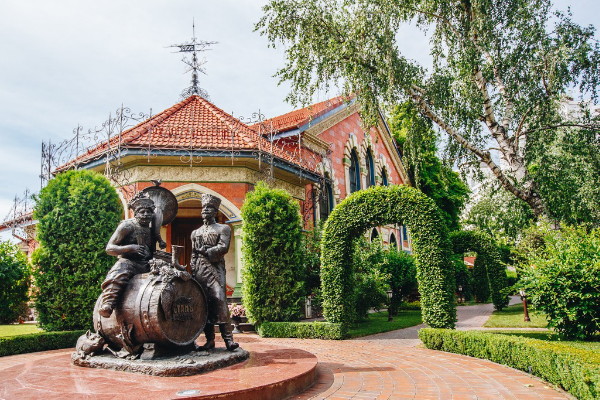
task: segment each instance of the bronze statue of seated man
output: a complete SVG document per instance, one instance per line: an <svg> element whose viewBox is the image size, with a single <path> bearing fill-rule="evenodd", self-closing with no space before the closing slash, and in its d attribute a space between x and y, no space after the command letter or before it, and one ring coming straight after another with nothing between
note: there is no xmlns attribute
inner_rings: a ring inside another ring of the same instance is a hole
<svg viewBox="0 0 600 400"><path fill-rule="evenodd" d="M128 219L121 222L107 244L106 251L109 255L117 256L118 260L109 271L102 285L101 304L98 312L102 317L109 318L116 306L120 296L132 277L138 274L149 272L149 261L153 256L154 245L157 239L153 234L151 224L153 220L155 206L153 200L141 193L131 200L129 206L134 212L134 218Z"/></svg>

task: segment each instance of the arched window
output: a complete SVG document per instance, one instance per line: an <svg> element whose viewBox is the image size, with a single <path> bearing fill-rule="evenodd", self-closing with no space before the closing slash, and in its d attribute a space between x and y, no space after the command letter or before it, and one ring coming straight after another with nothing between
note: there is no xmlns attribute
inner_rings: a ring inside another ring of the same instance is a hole
<svg viewBox="0 0 600 400"><path fill-rule="evenodd" d="M326 220L331 212L333 208L333 190L330 177L326 173L325 179L321 187L321 191L319 200L320 216L320 220Z"/></svg>
<svg viewBox="0 0 600 400"><path fill-rule="evenodd" d="M350 166L349 170L350 180L350 193L356 192L361 189L360 174L360 169L358 157L355 149L353 149L351 153Z"/></svg>
<svg viewBox="0 0 600 400"><path fill-rule="evenodd" d="M391 246L395 249L397 249L398 248L397 241L396 237L394 233L391 233L390 235L389 242L390 246Z"/></svg>
<svg viewBox="0 0 600 400"><path fill-rule="evenodd" d="M373 228L373 229L371 233L371 242L373 242L375 240L379 237L379 234L376 228Z"/></svg>
<svg viewBox="0 0 600 400"><path fill-rule="evenodd" d="M383 168L381 173L382 183L383 186L388 186L389 184L388 179L387 172L385 168Z"/></svg>
<svg viewBox="0 0 600 400"><path fill-rule="evenodd" d="M368 149L366 155L367 180L367 188L375 185L375 174L374 163L371 149Z"/></svg>

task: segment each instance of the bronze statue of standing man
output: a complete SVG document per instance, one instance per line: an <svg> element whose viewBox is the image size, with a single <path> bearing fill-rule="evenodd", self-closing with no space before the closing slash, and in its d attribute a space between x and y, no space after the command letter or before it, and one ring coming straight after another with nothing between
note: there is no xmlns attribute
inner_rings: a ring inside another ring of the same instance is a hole
<svg viewBox="0 0 600 400"><path fill-rule="evenodd" d="M200 349L207 350L215 348L215 336L214 325L218 325L223 339L228 350L232 351L239 347L238 343L234 343L226 295L226 274L224 256L228 251L231 239L231 229L228 225L216 223L216 217L221 200L217 197L209 194L203 194L201 198L203 225L191 233L192 248L192 258L191 263L193 276L203 288L207 297L208 321L204 330L206 342Z"/></svg>

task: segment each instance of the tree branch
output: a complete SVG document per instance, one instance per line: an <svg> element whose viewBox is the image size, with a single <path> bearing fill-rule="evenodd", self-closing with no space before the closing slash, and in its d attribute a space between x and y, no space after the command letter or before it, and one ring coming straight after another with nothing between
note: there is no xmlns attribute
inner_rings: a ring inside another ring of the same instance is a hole
<svg viewBox="0 0 600 400"><path fill-rule="evenodd" d="M538 198L531 196L531 194L516 187L512 181L508 178L500 168L492 159L489 151L485 151L477 147L461 135L453 128L449 125L439 116L435 113L420 94L423 90L414 84L410 89L410 95L421 111L449 135L479 158L482 162L486 164L490 170L500 182L504 188L512 193L517 197L530 204L536 213L540 213L542 205Z"/></svg>

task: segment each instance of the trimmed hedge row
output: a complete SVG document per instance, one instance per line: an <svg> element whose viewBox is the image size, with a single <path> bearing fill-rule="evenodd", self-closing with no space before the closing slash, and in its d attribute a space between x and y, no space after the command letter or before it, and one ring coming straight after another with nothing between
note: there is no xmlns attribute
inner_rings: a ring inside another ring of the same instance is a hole
<svg viewBox="0 0 600 400"><path fill-rule="evenodd" d="M284 338L310 338L317 339L340 340L346 338L348 332L347 325L340 323L318 322L263 322L257 329L261 337Z"/></svg>
<svg viewBox="0 0 600 400"><path fill-rule="evenodd" d="M65 348L74 347L78 338L86 332L82 330L72 331L45 332L0 338L0 356L4 356Z"/></svg>
<svg viewBox="0 0 600 400"><path fill-rule="evenodd" d="M335 207L325 224L321 244L321 270L324 316L331 323L347 323L356 320L353 298L354 272L351 262L354 240L370 228L388 224L403 223L410 227L417 270L417 277L421 299L423 321L432 327L441 328L453 328L456 320L456 311L454 303L455 274L450 260L451 248L445 224L434 202L417 189L404 185L373 187L353 193Z"/></svg>
<svg viewBox="0 0 600 400"><path fill-rule="evenodd" d="M528 372L564 389L579 399L598 399L600 395L600 365L585 361L587 354L584 350L572 349L566 349L563 344L534 339L482 332L470 331L460 331L428 328L419 330L419 337L427 348L471 356L488 360Z"/></svg>
<svg viewBox="0 0 600 400"><path fill-rule="evenodd" d="M480 291L475 292L480 301L485 301L491 292L492 301L496 310L500 310L508 305L509 300L504 290L507 286L506 267L502 264L500 254L496 245L490 236L480 231L458 231L450 233L450 238L455 253L463 253L469 251L473 251L477 253L473 274Z"/></svg>

